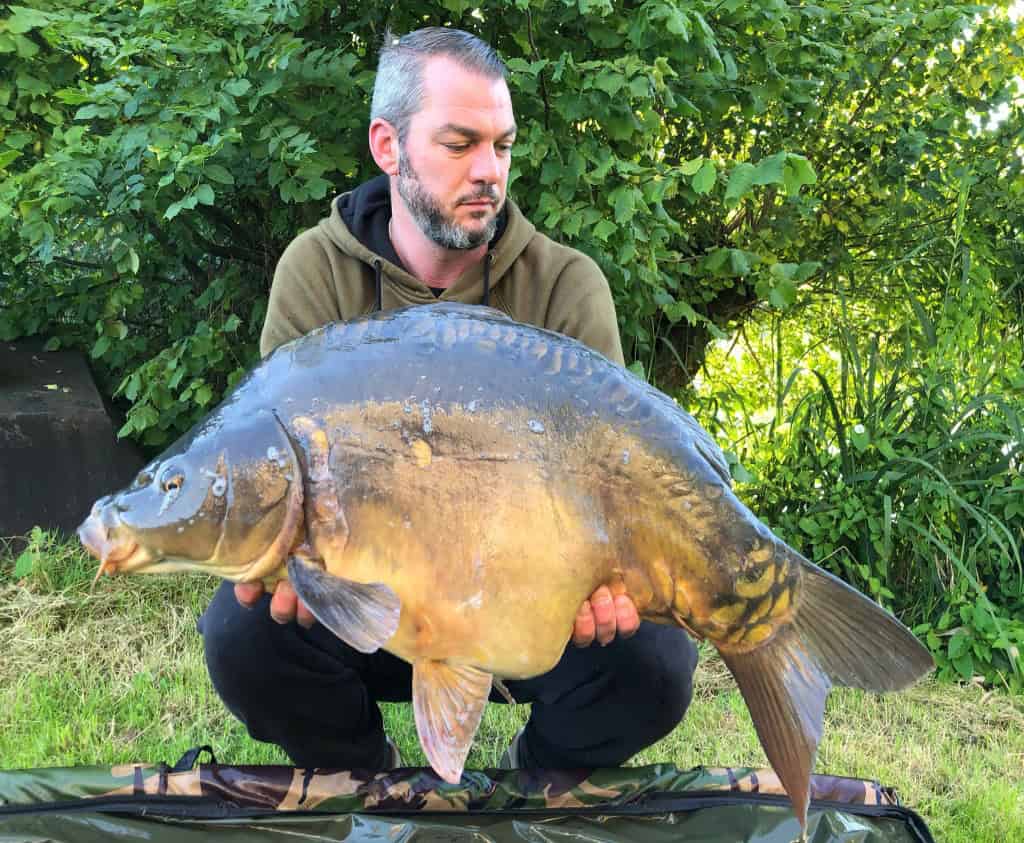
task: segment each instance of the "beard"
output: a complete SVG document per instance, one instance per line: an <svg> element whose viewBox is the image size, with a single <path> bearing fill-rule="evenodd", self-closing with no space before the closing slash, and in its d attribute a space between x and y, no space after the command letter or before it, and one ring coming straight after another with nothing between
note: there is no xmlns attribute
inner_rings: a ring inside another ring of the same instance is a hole
<svg viewBox="0 0 1024 843"><path fill-rule="evenodd" d="M460 197L459 202L487 199L495 201L495 214L482 228L474 230L458 223L453 216L446 213L437 198L427 190L405 153L403 145L399 143L397 189L399 194L417 225L424 235L437 245L449 250L469 250L489 242L496 232L498 215L503 205L498 205L499 195L495 185L485 185L471 195Z"/></svg>

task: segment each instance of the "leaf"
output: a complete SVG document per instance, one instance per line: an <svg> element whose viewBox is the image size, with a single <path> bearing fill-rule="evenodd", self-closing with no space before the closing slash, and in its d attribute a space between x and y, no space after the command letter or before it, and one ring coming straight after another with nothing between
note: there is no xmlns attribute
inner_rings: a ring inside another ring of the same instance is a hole
<svg viewBox="0 0 1024 843"><path fill-rule="evenodd" d="M970 680L974 672L974 664L972 655L969 652L960 657L952 659L953 666L959 674L964 680Z"/></svg>
<svg viewBox="0 0 1024 843"><path fill-rule="evenodd" d="M671 33L680 37L682 41L688 42L690 38L690 32L689 21L683 12L673 6L669 6L665 24L667 30Z"/></svg>
<svg viewBox="0 0 1024 843"><path fill-rule="evenodd" d="M204 175L212 181L223 184L235 184L234 176L223 165L206 163L203 169Z"/></svg>
<svg viewBox="0 0 1024 843"><path fill-rule="evenodd" d="M23 35L16 33L13 37L13 41L16 52L20 58L31 58L38 54L39 48L36 43ZM0 40L5 36L0 35Z"/></svg>
<svg viewBox="0 0 1024 843"><path fill-rule="evenodd" d="M603 242L607 242L608 236L617 230L617 226L612 222L606 219L598 222L593 229L593 235Z"/></svg>
<svg viewBox="0 0 1024 843"><path fill-rule="evenodd" d="M9 6L13 14L3 22L10 33L22 34L31 30L44 27L52 21L52 16L43 12L19 6Z"/></svg>
<svg viewBox="0 0 1024 843"><path fill-rule="evenodd" d="M700 169L693 177L691 183L695 192L701 195L708 193L715 184L717 176L717 171L714 164L706 159Z"/></svg>
<svg viewBox="0 0 1024 843"><path fill-rule="evenodd" d="M21 153L16 150L7 150L0 153L0 169L4 169L14 161L21 157Z"/></svg>
<svg viewBox="0 0 1024 843"><path fill-rule="evenodd" d="M99 114L100 106L96 104L90 104L84 106L77 111L74 116L74 120L86 120L94 118Z"/></svg>
<svg viewBox="0 0 1024 843"><path fill-rule="evenodd" d="M784 168L789 153L781 152L762 160L756 165L754 176L754 183L760 185L784 183Z"/></svg>
<svg viewBox="0 0 1024 843"><path fill-rule="evenodd" d="M753 165L745 161L735 166L730 176L725 195L725 205L732 205L749 192L754 182L755 169Z"/></svg>
<svg viewBox="0 0 1024 843"><path fill-rule="evenodd" d="M801 155L789 154L784 167L784 179L787 195L794 196L798 194L801 186L815 183L818 179L809 161Z"/></svg>
<svg viewBox="0 0 1024 843"><path fill-rule="evenodd" d="M307 182L306 187L306 192L310 198L319 200L324 198L333 185L330 181L319 177L315 177Z"/></svg>
<svg viewBox="0 0 1024 843"><path fill-rule="evenodd" d="M104 355L110 348L110 337L102 334L97 340L90 352L90 356L94 359L98 359Z"/></svg>
<svg viewBox="0 0 1024 843"><path fill-rule="evenodd" d="M917 316L922 329L927 347L931 348L935 348L937 343L937 335L934 323L926 311L922 302L912 295L908 295L912 308Z"/></svg>
<svg viewBox="0 0 1024 843"><path fill-rule="evenodd" d="M647 378L645 369L641 361L637 360L628 365L628 370L641 379L646 380Z"/></svg>
<svg viewBox="0 0 1024 843"><path fill-rule="evenodd" d="M195 391L194 397L194 401L201 406L205 407L210 401L213 395L212 390L207 384L204 384Z"/></svg>
<svg viewBox="0 0 1024 843"><path fill-rule="evenodd" d="M785 310L793 306L797 300L797 285L791 281L783 280L777 284L768 291L768 303L780 310Z"/></svg>
<svg viewBox="0 0 1024 843"><path fill-rule="evenodd" d="M566 219L561 225L561 229L564 234L570 237L576 237L579 233L583 224L583 214L579 212L575 212Z"/></svg>
<svg viewBox="0 0 1024 843"><path fill-rule="evenodd" d="M215 202L215 194L212 188L209 184L203 183L195 190L195 196L198 202L207 205L213 205Z"/></svg>
<svg viewBox="0 0 1024 843"><path fill-rule="evenodd" d="M851 427L850 439L857 451L863 453L867 448L870 443L870 436L863 425L858 424Z"/></svg>
<svg viewBox="0 0 1024 843"><path fill-rule="evenodd" d="M626 83L626 78L620 73L606 70L599 74L595 79L593 85L604 92L613 97Z"/></svg>
<svg viewBox="0 0 1024 843"><path fill-rule="evenodd" d="M971 637L964 632L959 632L951 638L948 650L950 658L956 659L970 650Z"/></svg>
<svg viewBox="0 0 1024 843"><path fill-rule="evenodd" d="M44 95L48 93L49 87L45 83L34 77L24 72L20 72L15 81L18 88L22 93L37 95Z"/></svg>
<svg viewBox="0 0 1024 843"><path fill-rule="evenodd" d="M697 173L701 168L705 160L703 156L700 156L692 160L686 161L679 165L678 169L682 175L691 176Z"/></svg>
<svg viewBox="0 0 1024 843"><path fill-rule="evenodd" d="M27 549L18 556L15 562L13 573L15 578L20 579L25 577L31 574L36 564L38 557L31 549Z"/></svg>
<svg viewBox="0 0 1024 843"><path fill-rule="evenodd" d="M702 321L700 315L689 303L684 300L676 300L665 305L661 308L671 322L675 323L685 318L687 322L692 325L696 325Z"/></svg>
<svg viewBox="0 0 1024 843"><path fill-rule="evenodd" d="M238 97L243 95L251 89L252 85L247 79L234 79L224 84L224 89L233 96Z"/></svg>
<svg viewBox="0 0 1024 843"><path fill-rule="evenodd" d="M635 205L636 197L634 189L629 186L622 186L613 191L611 198L614 204L614 219L617 224L621 224L629 221L635 215Z"/></svg>
<svg viewBox="0 0 1024 843"><path fill-rule="evenodd" d="M751 269L750 263L745 253L739 249L729 249L729 261L730 269L733 275L740 276L748 274Z"/></svg>
<svg viewBox="0 0 1024 843"><path fill-rule="evenodd" d="M810 518L805 516L798 521L799 528L809 535L815 537L819 535L821 531L817 522Z"/></svg>
<svg viewBox="0 0 1024 843"><path fill-rule="evenodd" d="M712 273L714 273L721 269L729 258L729 250L722 248L716 248L709 254L705 258L703 262L704 269Z"/></svg>

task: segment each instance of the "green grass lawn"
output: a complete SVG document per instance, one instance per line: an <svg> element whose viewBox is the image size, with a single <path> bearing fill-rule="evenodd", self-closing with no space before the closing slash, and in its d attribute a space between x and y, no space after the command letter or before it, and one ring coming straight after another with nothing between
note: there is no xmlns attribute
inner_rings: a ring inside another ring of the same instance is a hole
<svg viewBox="0 0 1024 843"><path fill-rule="evenodd" d="M201 577L103 579L90 593L95 564L74 547L41 539L18 568L32 568L24 577L14 577L15 559L0 548L0 769L166 761L172 763L193 745L210 744L222 764L290 763L278 748L254 742L223 708L207 677L195 621L218 583ZM1024 699L976 687L925 682L908 691L883 697L840 688L832 693L816 772L876 779L898 789L903 802L923 815L940 843L1024 840ZM695 700L685 720L671 735L634 758L632 764L671 762L683 770L694 766L767 765L742 700L727 670L711 651L704 650L696 681ZM466 766L492 767L527 714L527 707L490 705ZM409 764L424 764L408 705L384 705L387 726Z"/></svg>

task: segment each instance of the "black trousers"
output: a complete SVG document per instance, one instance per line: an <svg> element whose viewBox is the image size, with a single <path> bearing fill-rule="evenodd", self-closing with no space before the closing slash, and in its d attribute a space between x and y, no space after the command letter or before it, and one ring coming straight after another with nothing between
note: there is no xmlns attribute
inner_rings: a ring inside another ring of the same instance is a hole
<svg viewBox="0 0 1024 843"><path fill-rule="evenodd" d="M269 595L252 609L243 608L235 599L231 582L222 584L199 622L212 683L229 710L244 723L253 738L281 746L299 767L386 768L390 759L377 702L411 700L411 665L384 651L364 655L347 646L319 623L307 631L296 623L278 625L269 615ZM682 629L643 622L635 636L581 649L569 644L560 662L546 675L505 683L517 701L532 703L531 714L520 748L522 766L554 768L617 766L670 732L680 722L690 702L697 655L693 642ZM492 701L504 701L494 691Z"/></svg>

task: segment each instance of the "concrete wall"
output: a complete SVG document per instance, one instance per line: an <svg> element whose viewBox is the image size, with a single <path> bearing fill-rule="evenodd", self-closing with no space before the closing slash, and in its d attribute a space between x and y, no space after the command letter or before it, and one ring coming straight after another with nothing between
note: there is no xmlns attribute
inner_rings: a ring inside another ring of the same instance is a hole
<svg viewBox="0 0 1024 843"><path fill-rule="evenodd" d="M61 529L70 535L85 517L96 499L127 484L143 465L143 458L131 444L116 439L116 429L95 386L84 356L77 352L44 352L41 341L0 342L0 537L24 536L34 525Z"/></svg>

